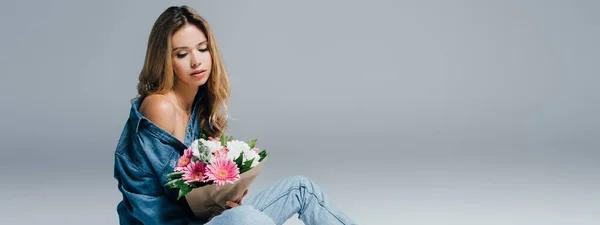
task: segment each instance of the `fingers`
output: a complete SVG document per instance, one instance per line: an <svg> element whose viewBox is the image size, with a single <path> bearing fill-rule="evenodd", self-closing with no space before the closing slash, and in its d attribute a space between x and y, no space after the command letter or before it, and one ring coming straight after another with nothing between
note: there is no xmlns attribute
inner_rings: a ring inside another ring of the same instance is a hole
<svg viewBox="0 0 600 225"><path fill-rule="evenodd" d="M248 193L248 189L246 189L243 194L236 202L241 203L243 199L247 194Z"/></svg>
<svg viewBox="0 0 600 225"><path fill-rule="evenodd" d="M226 205L232 208L235 207L240 206L243 198L247 195L248 191L248 189L246 189L243 193L241 197L235 201L228 201L227 200Z"/></svg>
<svg viewBox="0 0 600 225"><path fill-rule="evenodd" d="M240 206L240 204L230 201L228 201L227 200L226 205L232 208L235 207Z"/></svg>
<svg viewBox="0 0 600 225"><path fill-rule="evenodd" d="M215 207L214 206L207 209L207 212L208 210L211 214L215 215L219 215L221 214L223 210L221 208Z"/></svg>

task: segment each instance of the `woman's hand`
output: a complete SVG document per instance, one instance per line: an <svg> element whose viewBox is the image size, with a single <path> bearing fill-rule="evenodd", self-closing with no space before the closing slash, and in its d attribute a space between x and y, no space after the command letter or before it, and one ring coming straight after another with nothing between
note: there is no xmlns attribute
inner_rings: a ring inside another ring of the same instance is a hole
<svg viewBox="0 0 600 225"><path fill-rule="evenodd" d="M228 202L227 200L226 205L232 208L239 206L240 206L242 205L235 202L229 201Z"/></svg>
<svg viewBox="0 0 600 225"><path fill-rule="evenodd" d="M227 200L226 205L232 208L239 206L241 206L241 203L243 199L247 194L248 190L246 189L243 194L238 200L234 201L228 201Z"/></svg>
<svg viewBox="0 0 600 225"><path fill-rule="evenodd" d="M226 202L226 206L233 208L239 206L241 206L242 199L245 197L248 191L247 189L246 189L241 197L235 201L228 201ZM215 207L213 208L209 208L208 211L212 214L209 218L210 221L213 217L220 215L224 211L222 210L224 209Z"/></svg>

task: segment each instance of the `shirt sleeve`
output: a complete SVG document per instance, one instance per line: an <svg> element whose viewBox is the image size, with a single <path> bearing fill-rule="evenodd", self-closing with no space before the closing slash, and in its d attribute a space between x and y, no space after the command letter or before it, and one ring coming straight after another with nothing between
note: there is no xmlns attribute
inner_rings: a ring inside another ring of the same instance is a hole
<svg viewBox="0 0 600 225"><path fill-rule="evenodd" d="M122 224L137 224L139 223L147 225L157 224L166 225L177 225L190 223L186 208L168 199L167 195L157 178L151 174L139 168L126 157L118 154L115 154L115 177L118 182L118 188L121 192L123 196L123 201L120 206L119 216ZM131 219L132 222L126 222ZM134 222L136 220L140 222Z"/></svg>

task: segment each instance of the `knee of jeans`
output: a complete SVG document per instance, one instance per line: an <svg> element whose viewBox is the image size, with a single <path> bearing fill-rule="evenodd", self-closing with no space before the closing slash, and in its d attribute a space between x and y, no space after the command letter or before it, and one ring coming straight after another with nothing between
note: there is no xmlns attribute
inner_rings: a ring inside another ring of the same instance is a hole
<svg viewBox="0 0 600 225"><path fill-rule="evenodd" d="M294 175L296 176L289 176L286 180L289 182L299 186L312 186L313 182L308 178L304 176L298 175Z"/></svg>
<svg viewBox="0 0 600 225"><path fill-rule="evenodd" d="M262 212L248 205L243 205L231 209L225 210L222 214L215 217L211 220L209 224L259 224L274 225L274 224L271 218Z"/></svg>

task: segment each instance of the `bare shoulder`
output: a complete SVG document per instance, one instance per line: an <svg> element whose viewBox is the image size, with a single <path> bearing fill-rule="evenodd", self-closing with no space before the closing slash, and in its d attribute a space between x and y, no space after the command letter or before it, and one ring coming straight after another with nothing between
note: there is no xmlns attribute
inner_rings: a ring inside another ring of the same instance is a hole
<svg viewBox="0 0 600 225"><path fill-rule="evenodd" d="M142 115L155 124L170 133L174 133L176 118L176 110L174 106L165 95L155 94L146 97L143 101L141 105L139 110Z"/></svg>

